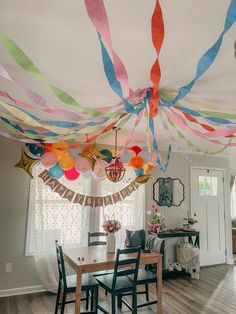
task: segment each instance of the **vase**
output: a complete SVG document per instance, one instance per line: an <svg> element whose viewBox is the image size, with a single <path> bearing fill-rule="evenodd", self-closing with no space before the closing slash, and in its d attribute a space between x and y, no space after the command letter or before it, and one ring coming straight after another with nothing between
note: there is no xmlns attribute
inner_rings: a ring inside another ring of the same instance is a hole
<svg viewBox="0 0 236 314"><path fill-rule="evenodd" d="M108 233L107 240L107 252L110 253L114 253L115 251L116 245L116 241L115 234L113 233Z"/></svg>

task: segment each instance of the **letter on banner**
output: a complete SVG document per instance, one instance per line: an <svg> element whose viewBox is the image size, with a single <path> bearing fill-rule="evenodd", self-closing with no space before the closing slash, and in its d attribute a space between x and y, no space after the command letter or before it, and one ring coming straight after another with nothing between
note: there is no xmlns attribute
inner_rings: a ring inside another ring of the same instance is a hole
<svg viewBox="0 0 236 314"><path fill-rule="evenodd" d="M83 202L85 198L85 195L84 195L77 193L75 196L74 201L72 202L76 203L80 203L78 204L83 205Z"/></svg>
<svg viewBox="0 0 236 314"><path fill-rule="evenodd" d="M103 197L104 201L104 205L106 206L112 204L113 204L112 198L110 194L109 196L107 196Z"/></svg>
<svg viewBox="0 0 236 314"><path fill-rule="evenodd" d="M111 196L114 204L120 201L122 201L122 198L119 192L112 194Z"/></svg>
<svg viewBox="0 0 236 314"><path fill-rule="evenodd" d="M89 206L94 207L94 197L90 196L86 196L85 199L84 206Z"/></svg>
<svg viewBox="0 0 236 314"><path fill-rule="evenodd" d="M50 181L47 181L46 185L50 187L52 191L56 188L54 187L57 187L60 183L55 179L51 178L51 179L48 180Z"/></svg>
<svg viewBox="0 0 236 314"><path fill-rule="evenodd" d="M136 190L140 185L140 184L135 181L133 181L130 185Z"/></svg>
<svg viewBox="0 0 236 314"><path fill-rule="evenodd" d="M129 190L130 194L134 191L136 190L132 183L128 185L127 188Z"/></svg>
<svg viewBox="0 0 236 314"><path fill-rule="evenodd" d="M120 193L121 194L123 199L129 195L128 193L130 192L127 193L127 192L126 188L125 188L121 190Z"/></svg>
<svg viewBox="0 0 236 314"><path fill-rule="evenodd" d="M103 206L103 197L94 197L94 207L96 207Z"/></svg>
<svg viewBox="0 0 236 314"><path fill-rule="evenodd" d="M54 192L58 193L61 197L67 189L64 185L60 184L55 188Z"/></svg>
<svg viewBox="0 0 236 314"><path fill-rule="evenodd" d="M44 183L48 181L51 177L46 169L37 176L42 179Z"/></svg>
<svg viewBox="0 0 236 314"><path fill-rule="evenodd" d="M64 194L63 197L64 198L69 199L67 200L72 201L73 198L75 194L75 192L69 189L67 189Z"/></svg>

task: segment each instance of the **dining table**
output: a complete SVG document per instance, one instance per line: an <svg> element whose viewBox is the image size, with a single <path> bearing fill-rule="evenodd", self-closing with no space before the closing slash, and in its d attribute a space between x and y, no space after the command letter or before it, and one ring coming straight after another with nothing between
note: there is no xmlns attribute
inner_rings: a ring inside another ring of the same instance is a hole
<svg viewBox="0 0 236 314"><path fill-rule="evenodd" d="M64 250L64 257L67 262L73 269L77 273L76 289L75 310L75 314L80 314L81 292L82 273L93 273L99 271L103 271L111 269L114 269L115 261L116 254L107 252L105 247L99 246L89 246L91 247L73 248ZM155 252L141 252L140 257L140 265L153 264L157 264L156 271L156 276L157 280L156 291L157 304L156 311L157 314L162 314L162 254ZM124 258L127 258L127 255L124 255ZM130 256L133 254L127 254Z"/></svg>

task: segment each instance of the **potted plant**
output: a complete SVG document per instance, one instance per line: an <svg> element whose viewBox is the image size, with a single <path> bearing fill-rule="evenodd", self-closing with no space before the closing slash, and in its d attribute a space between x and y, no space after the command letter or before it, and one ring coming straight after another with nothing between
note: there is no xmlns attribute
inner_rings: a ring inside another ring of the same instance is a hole
<svg viewBox="0 0 236 314"><path fill-rule="evenodd" d="M199 222L195 219L191 217L187 217L189 218L183 218L183 220L187 221L187 225L186 223L185 226L187 229L193 229L193 225L196 223L197 223Z"/></svg>

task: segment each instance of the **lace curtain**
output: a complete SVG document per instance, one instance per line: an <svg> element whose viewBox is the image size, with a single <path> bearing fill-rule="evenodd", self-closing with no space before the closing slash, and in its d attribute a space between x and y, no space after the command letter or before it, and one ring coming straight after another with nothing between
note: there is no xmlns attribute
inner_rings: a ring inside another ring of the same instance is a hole
<svg viewBox="0 0 236 314"><path fill-rule="evenodd" d="M37 175L44 169L39 165L34 168L34 179L31 181L29 203L29 210L32 218L31 227L31 235L30 244L33 249L38 275L43 285L47 290L55 292L57 288L57 280L58 272L55 251L55 240L58 239L64 248L87 246L87 236L89 231L102 231L102 223L106 217L113 217L119 220L122 225L122 229L116 233L117 241L118 246L123 246L125 238L125 229L133 230L143 228L144 224L145 210L145 187L141 186L126 199L114 205L110 205L104 208L90 208L71 203L67 200L62 198L56 193L50 190ZM61 178L59 181L67 187L74 191L87 195L108 195L119 191L134 179L133 171L127 171L124 181L113 184L109 180L97 181L80 177L79 180L71 181Z"/></svg>

